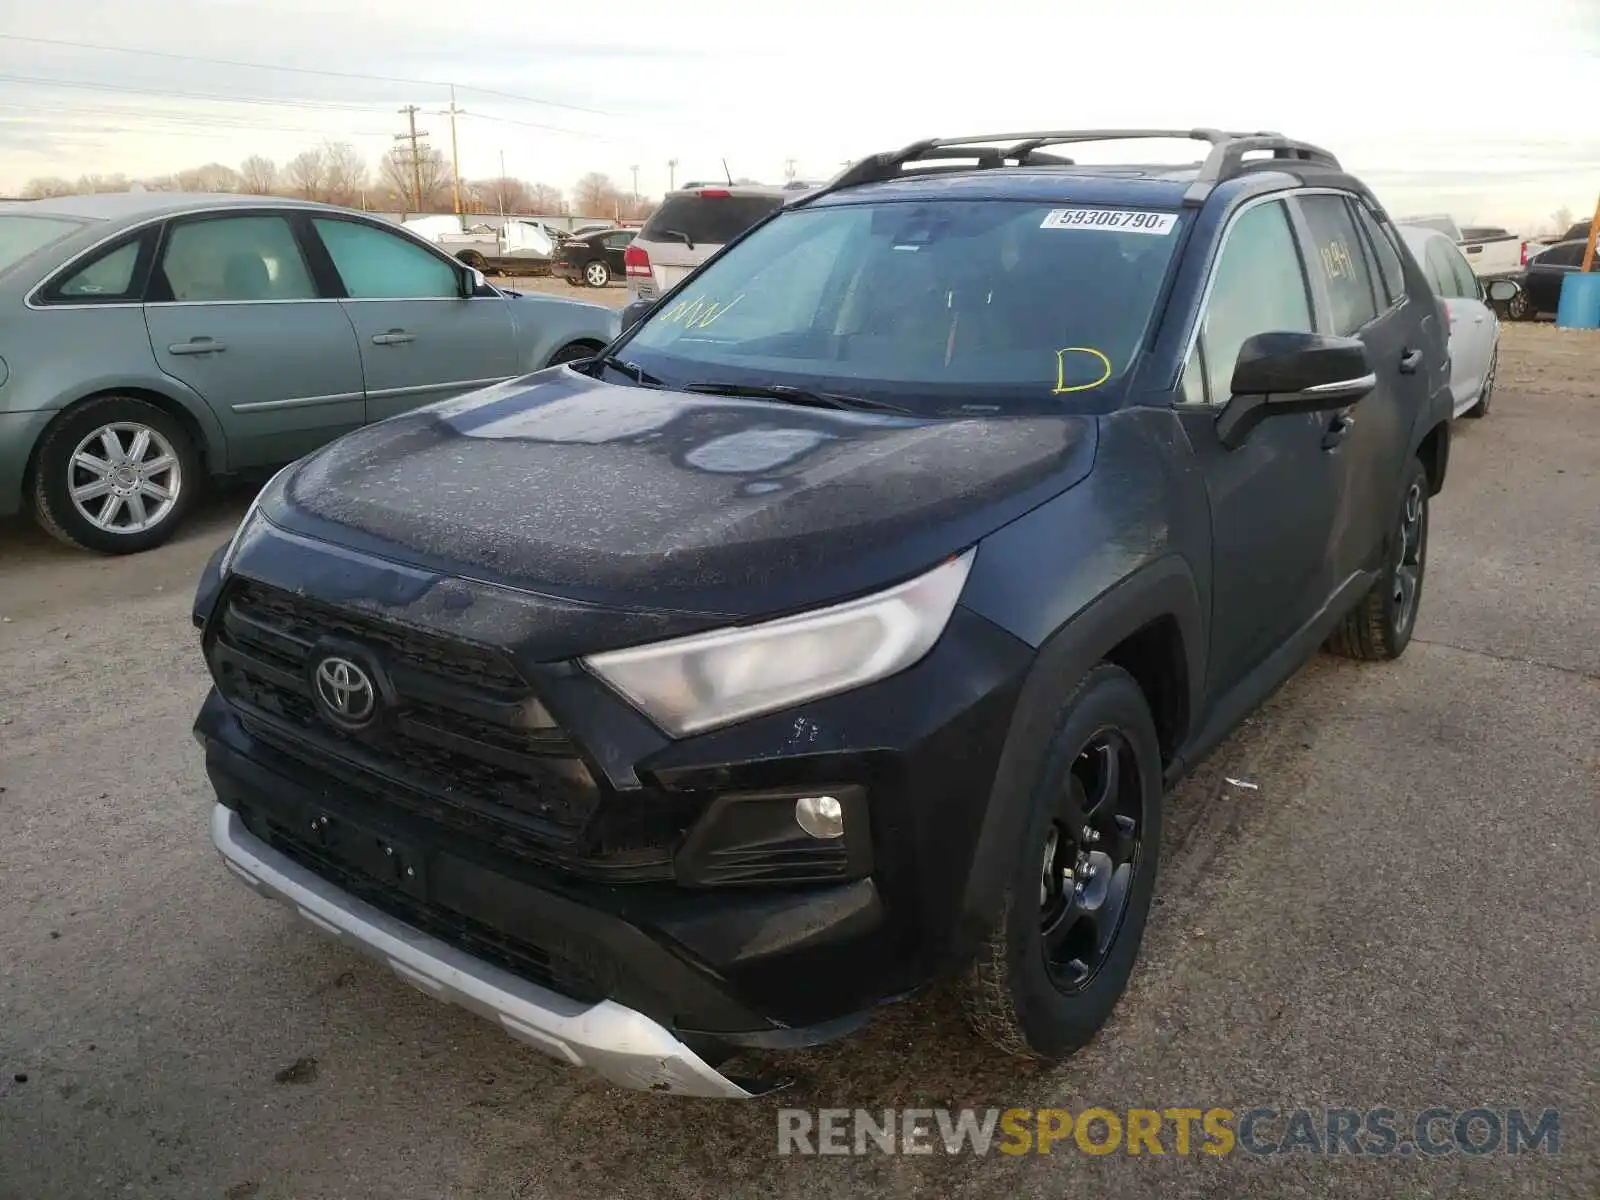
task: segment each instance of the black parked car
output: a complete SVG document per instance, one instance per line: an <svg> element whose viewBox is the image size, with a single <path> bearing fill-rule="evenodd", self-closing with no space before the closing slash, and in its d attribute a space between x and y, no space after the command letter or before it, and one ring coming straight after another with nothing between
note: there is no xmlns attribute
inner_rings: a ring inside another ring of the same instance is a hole
<svg viewBox="0 0 1600 1200"><path fill-rule="evenodd" d="M1518 279L1523 291L1510 302L1507 315L1517 320L1532 320L1541 314L1554 315L1557 311L1565 277L1581 270L1587 243L1587 236L1582 239L1562 242L1548 247L1530 259Z"/></svg>
<svg viewBox="0 0 1600 1200"><path fill-rule="evenodd" d="M1202 131L1115 133L1203 139L1211 148L1200 168L1078 167L1046 148L1108 137L1074 131L920 143L867 159L748 230L659 302L632 305L628 330L604 354L354 432L276 477L203 576L193 609L215 684L196 721L217 798L211 834L234 871L435 994L498 1019L515 1037L630 1087L743 1097L767 1086L718 1069L740 1048L800 1046L845 1035L882 1003L954 976L976 1028L1003 1052L1054 1059L1086 1044L1110 1014L1132 971L1155 886L1164 792L1322 645L1358 660L1398 658L1412 637L1424 580L1430 499L1445 482L1452 410L1441 309L1379 204L1327 151L1282 137Z"/></svg>
<svg viewBox="0 0 1600 1200"><path fill-rule="evenodd" d="M575 286L604 287L613 281L625 279L624 253L638 232L630 229L606 229L575 235L562 242L552 263L552 272Z"/></svg>

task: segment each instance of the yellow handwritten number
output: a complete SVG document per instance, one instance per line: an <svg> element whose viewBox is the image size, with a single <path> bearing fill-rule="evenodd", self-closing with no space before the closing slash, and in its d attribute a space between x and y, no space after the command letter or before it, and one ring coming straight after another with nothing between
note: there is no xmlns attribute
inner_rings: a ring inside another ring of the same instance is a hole
<svg viewBox="0 0 1600 1200"><path fill-rule="evenodd" d="M1069 347L1057 350L1057 380L1051 394L1063 394L1090 390L1103 384L1110 378L1113 369L1109 358L1100 350L1089 347ZM1080 353L1090 355L1098 359L1102 366L1102 374L1091 383L1070 386L1066 386L1064 380L1064 361L1066 353Z"/></svg>

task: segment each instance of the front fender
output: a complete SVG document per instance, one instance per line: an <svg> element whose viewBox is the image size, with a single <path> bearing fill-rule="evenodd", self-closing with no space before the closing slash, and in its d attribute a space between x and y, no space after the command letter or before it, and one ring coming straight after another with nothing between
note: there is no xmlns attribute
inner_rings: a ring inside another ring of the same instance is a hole
<svg viewBox="0 0 1600 1200"><path fill-rule="evenodd" d="M967 879L953 943L957 957L963 958L985 939L999 916L1004 895L1021 852L1036 780L1063 715L1063 708L1085 675L1124 639L1162 617L1175 620L1182 636L1189 688L1189 714L1198 713L1205 674L1205 629L1197 584L1184 558L1174 552L1144 566L1073 615L1041 645L1023 685L997 769ZM1180 743L1187 731L1179 730L1176 737Z"/></svg>
<svg viewBox="0 0 1600 1200"><path fill-rule="evenodd" d="M546 368L555 352L576 341L587 341L603 347L616 339L620 332L620 314L615 310L587 302L533 294L526 294L512 301L522 356L521 369L524 374Z"/></svg>

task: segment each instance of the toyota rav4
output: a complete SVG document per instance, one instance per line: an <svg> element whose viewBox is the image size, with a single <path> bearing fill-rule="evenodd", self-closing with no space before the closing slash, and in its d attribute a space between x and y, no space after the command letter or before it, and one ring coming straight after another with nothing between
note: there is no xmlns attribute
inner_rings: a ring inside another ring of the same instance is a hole
<svg viewBox="0 0 1600 1200"><path fill-rule="evenodd" d="M214 683L195 727L217 796L210 832L235 873L435 996L468 1006L540 1049L630 1086L705 1096L748 1096L767 1086L728 1067L742 1049L805 1046L849 1033L881 1005L946 978L999 1051L1051 1060L1085 1045L1107 1018L1132 972L1156 884L1164 792L1321 646L1357 659L1395 659L1411 639L1423 585L1429 502L1446 477L1451 409L1445 330L1428 284L1373 195L1324 150L1274 134L1152 130L1047 132L926 141L865 159L752 228L654 303L634 306L606 351L357 430L278 474L204 573L193 609ZM1078 143L1160 137L1203 142L1198 165L1076 165L1062 152Z"/></svg>

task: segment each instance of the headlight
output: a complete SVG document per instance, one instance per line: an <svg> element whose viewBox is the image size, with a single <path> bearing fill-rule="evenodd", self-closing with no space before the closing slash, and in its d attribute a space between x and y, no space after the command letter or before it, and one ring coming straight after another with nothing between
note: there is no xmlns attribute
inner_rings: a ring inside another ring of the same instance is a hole
<svg viewBox="0 0 1600 1200"><path fill-rule="evenodd" d="M590 656L583 663L671 735L684 736L874 682L911 666L929 651L945 628L971 567L972 550L916 578L879 593L801 615Z"/></svg>
<svg viewBox="0 0 1600 1200"><path fill-rule="evenodd" d="M286 466L272 476L258 492L248 508L227 547L219 564L219 575L224 578L228 575L242 539L251 526L259 519L261 500L279 479L290 467Z"/></svg>

